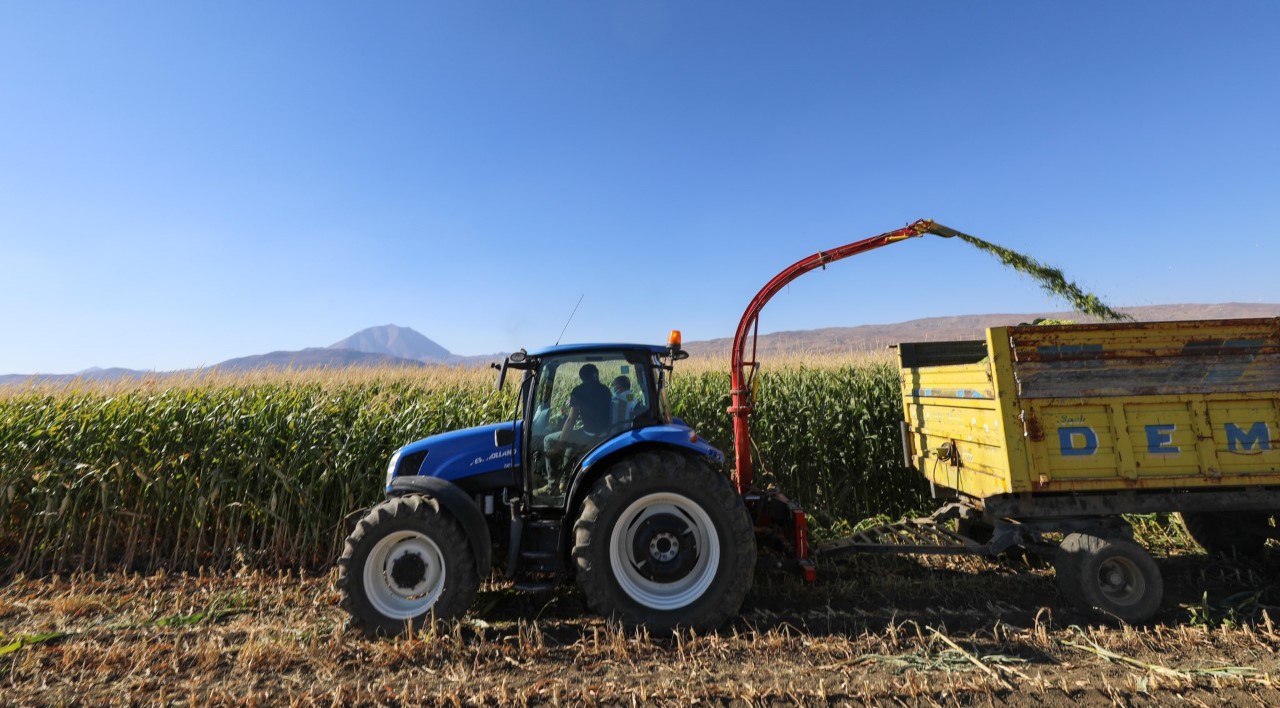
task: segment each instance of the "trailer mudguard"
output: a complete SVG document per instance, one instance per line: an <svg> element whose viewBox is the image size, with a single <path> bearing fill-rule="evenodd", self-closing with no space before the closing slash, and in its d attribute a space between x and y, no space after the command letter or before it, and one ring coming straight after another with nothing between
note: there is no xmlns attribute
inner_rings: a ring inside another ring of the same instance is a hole
<svg viewBox="0 0 1280 708"><path fill-rule="evenodd" d="M488 526L481 510L468 494L450 481L428 476L400 476L392 479L387 489L387 497L401 496L407 494L420 494L436 500L463 526L475 558L477 571L482 579L488 575L492 566L491 556L492 543Z"/></svg>

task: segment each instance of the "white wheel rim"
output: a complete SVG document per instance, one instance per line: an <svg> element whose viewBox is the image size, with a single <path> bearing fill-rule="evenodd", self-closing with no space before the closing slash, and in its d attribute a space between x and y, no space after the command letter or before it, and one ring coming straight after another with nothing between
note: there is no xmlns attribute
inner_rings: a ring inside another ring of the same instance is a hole
<svg viewBox="0 0 1280 708"><path fill-rule="evenodd" d="M701 598L714 579L720 562L720 545L717 531L711 519L701 506L683 495L672 493L657 493L644 496L627 506L613 527L609 542L609 558L614 577L622 589L632 600L651 609L665 611L682 608Z"/></svg>
<svg viewBox="0 0 1280 708"><path fill-rule="evenodd" d="M423 614L433 606L443 592L446 575L444 559L439 547L430 537L415 531L399 531L388 535L375 544L364 567L363 580L368 600L377 611L388 618L406 620Z"/></svg>

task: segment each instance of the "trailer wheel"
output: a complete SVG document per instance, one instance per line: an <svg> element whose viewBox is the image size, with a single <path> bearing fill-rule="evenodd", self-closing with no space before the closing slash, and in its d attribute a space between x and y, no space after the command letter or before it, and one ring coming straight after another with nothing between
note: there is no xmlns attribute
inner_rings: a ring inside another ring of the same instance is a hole
<svg viewBox="0 0 1280 708"><path fill-rule="evenodd" d="M1060 546L1055 563L1060 590L1069 602L1081 609L1101 617L1117 619L1127 623L1137 623L1149 619L1159 609L1163 594L1162 576L1156 563L1142 547L1129 540L1116 537L1105 538L1081 533L1073 533L1066 536Z"/></svg>
<svg viewBox="0 0 1280 708"><path fill-rule="evenodd" d="M352 625L372 635L396 636L426 627L432 621L450 621L462 616L471 604L480 582L464 531L436 500L417 495L405 495L379 504L360 520L346 540L343 552L338 560L339 573L337 583L341 596L340 605L352 615Z"/></svg>
<svg viewBox="0 0 1280 708"><path fill-rule="evenodd" d="M1267 532L1271 516L1268 512L1180 512L1178 516L1183 527L1191 538L1210 554L1255 558L1261 554L1268 538Z"/></svg>
<svg viewBox="0 0 1280 708"><path fill-rule="evenodd" d="M714 629L738 611L752 583L756 556L754 531L742 500L726 478L701 460L670 451L638 453L613 465L592 487L574 527L575 541L573 551L577 580L590 607L597 613L657 632L668 632L678 626L704 630Z"/></svg>

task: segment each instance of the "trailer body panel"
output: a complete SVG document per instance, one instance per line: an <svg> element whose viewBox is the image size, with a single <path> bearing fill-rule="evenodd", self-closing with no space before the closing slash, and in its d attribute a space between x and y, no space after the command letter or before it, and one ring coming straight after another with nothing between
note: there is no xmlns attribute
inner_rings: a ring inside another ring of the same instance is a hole
<svg viewBox="0 0 1280 708"><path fill-rule="evenodd" d="M1235 320L1000 327L988 329L984 357L973 343L926 343L903 345L900 350L903 401L912 465L934 484L977 499L1010 494L1280 486L1280 317Z"/></svg>

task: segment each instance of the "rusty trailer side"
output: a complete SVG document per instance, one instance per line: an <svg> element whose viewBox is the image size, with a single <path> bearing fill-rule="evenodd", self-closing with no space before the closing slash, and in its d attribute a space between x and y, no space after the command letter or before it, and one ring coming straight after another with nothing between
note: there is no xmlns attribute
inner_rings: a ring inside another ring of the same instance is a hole
<svg viewBox="0 0 1280 708"><path fill-rule="evenodd" d="M1040 507L1028 498L1095 492L1127 492L1135 498L1149 492L1280 487L1280 455L1274 436L1280 428L1280 318L1172 322L1002 327L991 328L981 351L973 343L925 343L900 346L902 386L910 460L932 483L977 500L999 501L1022 496L1024 502L1003 504L1010 509Z"/></svg>

